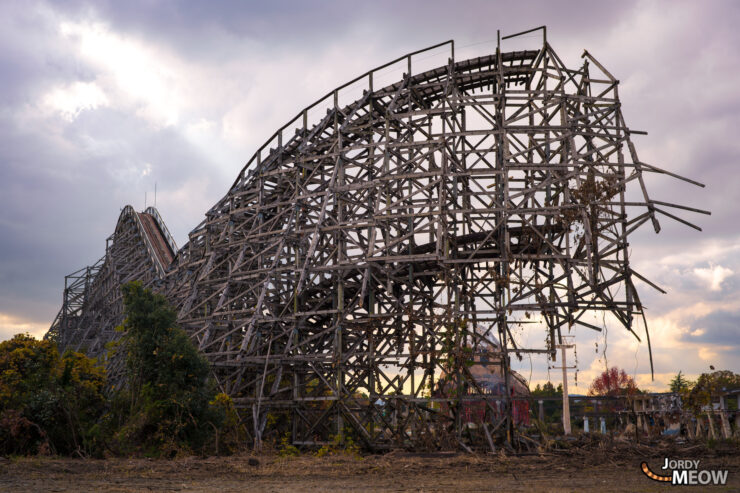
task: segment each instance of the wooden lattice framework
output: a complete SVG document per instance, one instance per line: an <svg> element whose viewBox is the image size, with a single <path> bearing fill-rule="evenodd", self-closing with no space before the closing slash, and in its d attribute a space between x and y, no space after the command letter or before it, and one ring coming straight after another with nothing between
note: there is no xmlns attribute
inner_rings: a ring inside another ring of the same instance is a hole
<svg viewBox="0 0 740 493"><path fill-rule="evenodd" d="M658 214L683 221L666 208L695 210L650 199L644 182L646 172L679 176L640 161L622 114L616 79L586 51L580 68L567 68L544 37L540 49L492 54L457 62L452 41L401 57L338 88L297 115L256 152L223 198L211 208L169 266L159 266L153 246L167 228L147 232L133 209L124 213L102 264L87 282L92 290L71 317L63 309L51 331L64 347L83 348L96 355L120 322L120 282L137 277L164 294L179 308L179 322L211 363L218 384L242 410L256 443L260 443L269 415L286 418L294 445L316 445L350 432L369 448L456 444L469 447L492 444L491 436L512 436L510 356L536 352L553 358L560 335L578 326L601 331L583 315L601 311L637 337L635 320L644 316L633 278L652 284L629 267L628 236L647 221L659 232ZM507 390L496 394L481 388L466 368L488 361L500 363ZM486 401L485 435L476 436L467 429L460 413L466 401ZM442 47L450 48L448 64L422 73L413 73L414 57ZM408 67L401 81L378 88L375 73L397 63ZM523 347L516 333L533 329L542 332L539 346ZM367 85L360 98L343 104L342 90L358 83ZM327 108L319 121L309 121L310 110ZM469 355L493 353L490 360Z"/></svg>

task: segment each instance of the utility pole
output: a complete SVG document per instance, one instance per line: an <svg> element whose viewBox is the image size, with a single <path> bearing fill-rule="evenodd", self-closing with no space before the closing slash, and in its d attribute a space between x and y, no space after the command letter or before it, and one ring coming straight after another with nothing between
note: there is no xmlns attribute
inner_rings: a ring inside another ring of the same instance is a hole
<svg viewBox="0 0 740 493"><path fill-rule="evenodd" d="M555 346L561 350L562 366L560 367L551 367L555 369L562 368L563 376L562 382L563 398L563 418L564 433L567 435L571 434L571 422L569 402L567 369L576 369L576 366L567 367L566 349L574 348L575 344L572 342L573 336L562 336L561 339L563 343Z"/></svg>

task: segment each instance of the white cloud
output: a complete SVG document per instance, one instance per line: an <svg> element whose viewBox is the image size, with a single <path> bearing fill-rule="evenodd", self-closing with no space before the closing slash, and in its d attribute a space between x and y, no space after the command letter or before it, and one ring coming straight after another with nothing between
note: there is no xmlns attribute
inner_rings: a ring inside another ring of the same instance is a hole
<svg viewBox="0 0 740 493"><path fill-rule="evenodd" d="M700 279L706 283L711 291L717 291L721 290L721 286L723 281L734 273L731 269L718 265L711 265L707 268L694 268L693 273Z"/></svg>
<svg viewBox="0 0 740 493"><path fill-rule="evenodd" d="M174 125L178 122L183 103L179 89L179 82L182 74L177 63L148 45L112 32L105 24L84 22L61 22L60 33L65 37L77 42L77 48L81 56L101 70L100 79L110 86L111 90L120 92L123 100L128 99L130 103L138 106L134 113L155 124L162 126Z"/></svg>
<svg viewBox="0 0 740 493"><path fill-rule="evenodd" d="M49 108L59 113L61 117L68 121L72 121L76 119L83 110L93 110L99 107L107 106L109 103L107 96L94 82L87 83L83 82L76 82L69 85L57 87L48 92L43 98L43 104Z"/></svg>
<svg viewBox="0 0 740 493"><path fill-rule="evenodd" d="M263 64L266 55L247 52L238 60L191 60L166 45L155 43L143 37L119 30L103 21L80 21L67 19L59 23L58 34L63 42L69 45L78 63L87 64L95 75L96 84L106 95L107 105L121 114L142 120L156 131L165 129L174 131L203 152L204 164L222 169L228 177L224 183L224 190L244 161L245 154L251 154L259 143L261 133L268 136L279 123L265 125L265 113L270 114L275 100L265 95L277 89L273 86L261 86L258 92L250 83L254 71L249 68ZM224 127L224 116L243 105L243 101L255 96L261 105L244 112L246 117L236 124L247 129L232 140ZM151 176L156 175L161 163L152 162ZM277 78L278 69L269 69L270 73Z"/></svg>

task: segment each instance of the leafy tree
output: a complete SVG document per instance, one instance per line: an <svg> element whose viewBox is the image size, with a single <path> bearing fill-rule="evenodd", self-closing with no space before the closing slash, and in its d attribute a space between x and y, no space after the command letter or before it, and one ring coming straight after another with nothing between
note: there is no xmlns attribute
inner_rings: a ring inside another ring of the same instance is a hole
<svg viewBox="0 0 740 493"><path fill-rule="evenodd" d="M682 375L682 371L679 371L677 375L672 379L669 385L670 391L676 393L683 392L689 390L693 383L688 380Z"/></svg>
<svg viewBox="0 0 740 493"><path fill-rule="evenodd" d="M112 427L116 430L112 446L120 453L143 452L149 455L174 455L180 452L203 452L222 425L229 403L216 398L215 386L209 378L210 372L208 363L198 352L185 332L176 326L176 313L163 296L144 288L140 282L131 282L122 287L126 319L119 329L124 332L120 347L125 350L127 385L115 398L112 415Z"/></svg>
<svg viewBox="0 0 740 493"><path fill-rule="evenodd" d="M704 406L709 406L723 394L731 390L740 389L740 375L726 370L709 373L702 373L692 388L683 390L682 395L684 406L692 410L696 413L700 413Z"/></svg>
<svg viewBox="0 0 740 493"><path fill-rule="evenodd" d="M540 387L539 383L530 393L532 401L530 407L535 417L538 415L538 405L537 400L541 398L550 398L557 397L562 399L563 392L561 383L556 387L549 381ZM543 409L545 417L545 422L557 423L561 420L562 414L562 401L554 400L545 400L543 404Z"/></svg>
<svg viewBox="0 0 740 493"><path fill-rule="evenodd" d="M558 397L562 396L562 384L559 384L557 388L549 381L542 386L541 387L538 383L535 388L531 393L531 397Z"/></svg>
<svg viewBox="0 0 740 493"><path fill-rule="evenodd" d="M633 379L623 370L621 370L616 367L612 367L594 379L588 391L588 395L597 396L629 396L633 395L639 391Z"/></svg>
<svg viewBox="0 0 740 493"><path fill-rule="evenodd" d="M241 423L238 413L230 396L224 393L219 393L215 397L209 404L213 407L218 416L223 418L220 427L213 425L215 436L215 444L214 449L217 455L224 452L229 453L242 449L248 439L245 427Z"/></svg>
<svg viewBox="0 0 740 493"><path fill-rule="evenodd" d="M0 343L0 454L24 454L49 453L86 455L97 453L101 450L95 426L105 410L105 398L103 394L105 383L105 372L95 361L80 353L68 351L60 358L56 345L49 341L37 340L27 334L18 334L11 339Z"/></svg>

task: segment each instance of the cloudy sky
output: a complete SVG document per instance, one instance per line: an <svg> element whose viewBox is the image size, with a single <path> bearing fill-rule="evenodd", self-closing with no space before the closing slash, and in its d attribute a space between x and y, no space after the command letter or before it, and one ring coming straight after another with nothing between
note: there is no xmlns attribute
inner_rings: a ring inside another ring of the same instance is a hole
<svg viewBox="0 0 740 493"><path fill-rule="evenodd" d="M157 185L157 206L179 245L230 185L254 150L297 111L342 83L399 55L449 39L456 39L456 59L491 53L499 28L503 35L547 24L549 41L568 65L577 65L585 47L621 81L620 94L627 124L650 135L634 137L642 160L706 183L704 190L668 178L649 181L652 197L713 211L711 216L682 215L705 229L702 233L665 219L659 236L646 227L631 240L633 266L670 292L664 296L640 284L652 335L657 380L650 382L647 349L617 329L608 332L605 361L603 335L578 333L578 392L586 392L589 381L608 364L623 367L645 387L661 390L678 369L693 377L713 366L740 371L740 144L736 129L740 128L740 5L735 2L569 2L401 1L177 2L173 1L19 2L0 1L0 341L22 331L42 336L60 307L64 275L93 262L104 253L105 238L111 234L121 208L127 204L143 210L146 192L150 206ZM546 362L533 361L531 381L547 380ZM503 48L538 47L536 35ZM530 361L520 363L523 375L530 378Z"/></svg>

